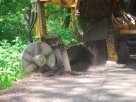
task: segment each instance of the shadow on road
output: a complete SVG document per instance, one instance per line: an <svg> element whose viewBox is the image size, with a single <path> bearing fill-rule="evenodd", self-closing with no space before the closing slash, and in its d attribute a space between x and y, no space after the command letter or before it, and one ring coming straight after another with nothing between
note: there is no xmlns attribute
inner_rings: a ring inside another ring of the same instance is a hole
<svg viewBox="0 0 136 102"><path fill-rule="evenodd" d="M125 68L130 68L136 70L136 55L132 55L134 56L131 56L127 63L124 67Z"/></svg>

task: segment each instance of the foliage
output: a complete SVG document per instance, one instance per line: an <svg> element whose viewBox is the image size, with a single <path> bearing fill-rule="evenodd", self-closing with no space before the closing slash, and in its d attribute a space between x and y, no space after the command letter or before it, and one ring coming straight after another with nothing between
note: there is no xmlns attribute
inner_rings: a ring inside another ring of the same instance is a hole
<svg viewBox="0 0 136 102"><path fill-rule="evenodd" d="M55 22L53 22L50 20L46 21L48 22L47 25L48 31L48 35L52 35L59 34L60 35L62 40L65 45L67 45L74 42L74 43L78 42L76 40L76 38L73 34L72 36L72 30L68 28L65 28L59 25L57 21L55 25Z"/></svg>
<svg viewBox="0 0 136 102"><path fill-rule="evenodd" d="M75 35L72 35L72 30L70 25L70 28L65 28L64 25L65 18L69 15L71 15L67 12L67 8L66 8L59 6L51 4L49 4L44 7L48 10L46 10L47 19L46 23L47 21L47 31L48 35L52 35L59 34L61 37L64 44L67 45L74 42L75 43L77 42L76 37Z"/></svg>
<svg viewBox="0 0 136 102"><path fill-rule="evenodd" d="M21 57L20 56L23 50L26 46L27 44L25 40L24 42L24 37L26 37L26 26L25 28L22 22L24 17L24 11L26 6L30 4L28 0L0 0L0 89L3 89L13 85L13 81L15 81L19 79L17 78L21 78L25 76L25 74L21 67L21 60L20 62ZM18 35L18 39L17 37ZM5 39L7 40L4 40ZM13 40L14 39L16 40Z"/></svg>
<svg viewBox="0 0 136 102"><path fill-rule="evenodd" d="M21 67L21 63L20 58L21 60L21 54L23 50L26 46L27 44L22 43L20 39L20 38L17 37L16 40L11 41L16 44L12 45L5 40L0 41L0 89L4 89L5 88L13 85L13 81L19 80L18 79L23 77L26 76L26 75Z"/></svg>
<svg viewBox="0 0 136 102"><path fill-rule="evenodd" d="M26 9L24 9L26 5L30 4L28 0L18 0L20 1L16 0L0 0L0 40L4 39L8 39L8 41L12 41L12 40L16 38L14 37L20 36L24 36L24 35L26 32L26 30L23 24L22 23L24 16L24 10Z"/></svg>

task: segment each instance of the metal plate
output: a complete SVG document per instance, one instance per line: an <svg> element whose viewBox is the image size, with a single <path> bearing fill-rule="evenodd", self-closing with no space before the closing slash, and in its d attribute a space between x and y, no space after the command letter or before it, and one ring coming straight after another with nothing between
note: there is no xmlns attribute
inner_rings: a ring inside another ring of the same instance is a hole
<svg viewBox="0 0 136 102"><path fill-rule="evenodd" d="M86 23L90 21L86 20L85 21L84 26L81 27L81 30L79 27L79 31L82 31L80 32L82 33L79 32L77 35L77 38L79 42L85 42L90 41L103 40L108 38L108 24L109 20L107 18L103 18L105 19L101 19L96 25L91 25L91 21L90 24L88 23ZM87 25L88 24L89 24L89 26ZM86 28L83 27L85 27L86 25Z"/></svg>
<svg viewBox="0 0 136 102"><path fill-rule="evenodd" d="M81 17L103 17L110 16L112 11L113 3L114 0L82 0L81 5L80 9L81 7Z"/></svg>
<svg viewBox="0 0 136 102"><path fill-rule="evenodd" d="M49 68L53 68L55 64L56 60L56 59L53 49L47 44L43 42L36 42L31 44L23 51L22 58L22 66L25 72L28 74L35 72L38 72L39 70L43 70L47 68L47 67ZM39 58L35 56L39 55L38 56L40 55L45 57L46 58L46 62L45 65L42 66L42 67L35 63L35 58Z"/></svg>

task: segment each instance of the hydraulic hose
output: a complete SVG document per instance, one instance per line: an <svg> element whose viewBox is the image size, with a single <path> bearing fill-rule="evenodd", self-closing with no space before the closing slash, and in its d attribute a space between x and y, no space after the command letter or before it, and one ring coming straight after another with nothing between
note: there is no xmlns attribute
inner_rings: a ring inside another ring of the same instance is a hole
<svg viewBox="0 0 136 102"><path fill-rule="evenodd" d="M33 41L31 33L32 29L31 31L30 29L32 26L34 19L34 12L32 12L32 19L30 25L28 36L30 43L34 42Z"/></svg>
<svg viewBox="0 0 136 102"><path fill-rule="evenodd" d="M29 31L28 36L30 43L34 43L33 42L32 34L31 33L35 23L36 23L37 17L37 12L36 12L34 17L34 10L32 13L32 22L31 20Z"/></svg>
<svg viewBox="0 0 136 102"><path fill-rule="evenodd" d="M32 19L30 23L30 28L34 20L34 12L32 12Z"/></svg>

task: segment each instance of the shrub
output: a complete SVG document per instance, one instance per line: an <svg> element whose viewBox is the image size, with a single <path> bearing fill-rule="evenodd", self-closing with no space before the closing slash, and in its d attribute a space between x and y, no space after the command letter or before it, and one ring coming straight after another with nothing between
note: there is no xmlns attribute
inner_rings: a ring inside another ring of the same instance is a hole
<svg viewBox="0 0 136 102"><path fill-rule="evenodd" d="M0 89L3 89L9 87L13 85L13 81L17 81L18 79L23 77L26 76L26 75L23 70L21 66L21 60L20 62L21 56L21 54L23 50L27 45L28 44L23 44L25 43L21 42L20 38L17 37L14 41L12 41L14 44L15 45L11 45L10 42L9 44L7 40L4 40L0 41Z"/></svg>

